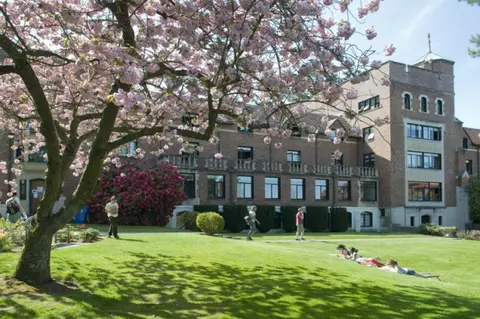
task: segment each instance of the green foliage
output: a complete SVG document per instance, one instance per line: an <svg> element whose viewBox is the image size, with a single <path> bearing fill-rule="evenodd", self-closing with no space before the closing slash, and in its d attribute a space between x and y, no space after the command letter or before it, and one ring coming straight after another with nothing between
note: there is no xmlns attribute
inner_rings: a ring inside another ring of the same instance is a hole
<svg viewBox="0 0 480 319"><path fill-rule="evenodd" d="M193 210L196 212L202 213L205 212L219 212L219 209L218 205L194 205Z"/></svg>
<svg viewBox="0 0 480 319"><path fill-rule="evenodd" d="M223 216L225 221L225 225L226 229L233 233L237 233L241 231L245 228L245 221L244 217L248 214L248 208L244 205L223 205Z"/></svg>
<svg viewBox="0 0 480 319"><path fill-rule="evenodd" d="M435 224L422 224L422 225L418 227L418 233L426 235L434 236L438 236L440 237L444 236L448 234L456 234L457 230L456 227L445 227L439 226Z"/></svg>
<svg viewBox="0 0 480 319"><path fill-rule="evenodd" d="M25 239L25 232L24 223L22 220L18 220L16 223L12 223L0 217L0 251L9 251L14 248L23 246Z"/></svg>
<svg viewBox="0 0 480 319"><path fill-rule="evenodd" d="M478 230L470 230L468 231L462 230L457 233L457 237L462 239L473 240L480 240L480 231Z"/></svg>
<svg viewBox="0 0 480 319"><path fill-rule="evenodd" d="M270 231L274 226L275 217L276 213L275 210L275 206L269 205L259 205L255 207L257 207L256 216L257 218L260 222L260 224L257 224L257 228L260 232L264 233Z"/></svg>
<svg viewBox="0 0 480 319"><path fill-rule="evenodd" d="M475 58L480 57L480 34L475 34L477 35L472 35L470 41L470 42L476 47L472 49L470 47L468 50L469 55ZM468 3L469 5L476 6L474 5L480 6L480 0L459 0L459 1Z"/></svg>
<svg viewBox="0 0 480 319"><path fill-rule="evenodd" d="M292 232L296 231L295 217L299 207L297 206L281 206L281 208L282 228L286 231L284 232Z"/></svg>
<svg viewBox="0 0 480 319"><path fill-rule="evenodd" d="M478 176L472 176L469 180L469 193L470 219L471 219L473 223L480 223L480 176L476 175Z"/></svg>
<svg viewBox="0 0 480 319"><path fill-rule="evenodd" d="M326 231L329 227L329 214L328 207L324 206L307 206L306 209L307 214L306 225L305 225L310 231L315 232Z"/></svg>
<svg viewBox="0 0 480 319"><path fill-rule="evenodd" d="M199 214L197 217L196 223L199 229L204 232L208 235L212 235L219 232L223 230L225 225L225 222L222 216L215 212L204 212L206 213Z"/></svg>
<svg viewBox="0 0 480 319"><path fill-rule="evenodd" d="M179 228L193 231L197 231L201 230L197 227L196 220L199 213L195 211L186 211L179 213L178 217L177 222Z"/></svg>
<svg viewBox="0 0 480 319"><path fill-rule="evenodd" d="M100 232L97 230L92 228L88 228L80 232L79 236L82 241L85 242L93 242L98 240L100 236Z"/></svg>
<svg viewBox="0 0 480 319"><path fill-rule="evenodd" d="M330 209L330 218L331 222L330 229L333 232L345 232L348 230L349 224L349 216L347 211L346 208L339 207L335 207Z"/></svg>

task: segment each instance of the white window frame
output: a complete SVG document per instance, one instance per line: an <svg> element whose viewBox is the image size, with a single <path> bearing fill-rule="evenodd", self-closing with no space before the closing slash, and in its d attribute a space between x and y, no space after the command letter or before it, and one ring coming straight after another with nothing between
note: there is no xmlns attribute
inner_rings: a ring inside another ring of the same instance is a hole
<svg viewBox="0 0 480 319"><path fill-rule="evenodd" d="M443 98L436 98L435 101L435 114L441 116L445 116L445 102ZM438 111L438 101L441 101L442 103L442 114L439 114Z"/></svg>
<svg viewBox="0 0 480 319"><path fill-rule="evenodd" d="M419 98L419 110L421 113L425 113L425 114L429 113L429 99L427 95L420 95ZM422 111L422 99L423 97L426 98L426 112Z"/></svg>
<svg viewBox="0 0 480 319"><path fill-rule="evenodd" d="M403 108L404 110L413 111L413 94L409 92L403 92L402 95L402 100ZM405 96L408 95L410 96L410 109L407 109L405 103Z"/></svg>

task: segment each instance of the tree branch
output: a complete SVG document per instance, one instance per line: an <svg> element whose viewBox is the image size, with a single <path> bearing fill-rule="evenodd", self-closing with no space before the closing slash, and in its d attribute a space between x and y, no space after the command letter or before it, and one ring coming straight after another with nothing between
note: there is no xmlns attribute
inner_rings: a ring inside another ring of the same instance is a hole
<svg viewBox="0 0 480 319"><path fill-rule="evenodd" d="M17 73L16 69L14 65L3 65L1 66L0 67L0 75L12 74L12 73L16 74Z"/></svg>

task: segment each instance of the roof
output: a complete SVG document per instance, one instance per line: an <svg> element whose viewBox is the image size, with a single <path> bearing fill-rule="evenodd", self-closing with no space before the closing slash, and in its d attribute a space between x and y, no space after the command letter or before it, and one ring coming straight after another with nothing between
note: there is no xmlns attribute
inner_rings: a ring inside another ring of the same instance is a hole
<svg viewBox="0 0 480 319"><path fill-rule="evenodd" d="M453 63L454 63L453 61L446 59L432 52L429 52L417 60L414 64L415 65L419 64L423 62L437 61L440 60L447 61Z"/></svg>
<svg viewBox="0 0 480 319"><path fill-rule="evenodd" d="M463 128L471 143L474 145L480 146L480 138L479 133L480 135L480 129L478 129L465 127Z"/></svg>

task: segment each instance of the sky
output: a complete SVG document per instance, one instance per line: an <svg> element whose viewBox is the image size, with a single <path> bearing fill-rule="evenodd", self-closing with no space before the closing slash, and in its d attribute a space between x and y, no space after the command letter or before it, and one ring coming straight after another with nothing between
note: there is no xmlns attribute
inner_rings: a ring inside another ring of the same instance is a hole
<svg viewBox="0 0 480 319"><path fill-rule="evenodd" d="M427 34L431 33L431 40L432 52L446 59L455 61L455 115L468 127L480 128L480 119L478 115L480 111L480 100L477 95L480 90L480 58L474 59L468 55L468 47L472 47L469 41L472 34L480 32L480 6L471 6L457 0L383 0L380 6L380 10L367 16L363 24L357 26L357 30L363 32L367 27L374 26L378 34L374 40L368 41L362 36L356 35L351 41L363 48L368 49L371 44L380 54L373 59L392 60L403 63L412 64L428 52ZM384 45L393 43L397 50L391 57L385 57L383 53Z"/></svg>

